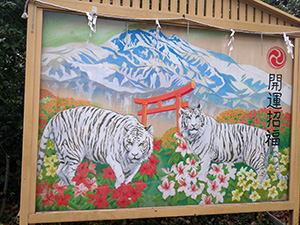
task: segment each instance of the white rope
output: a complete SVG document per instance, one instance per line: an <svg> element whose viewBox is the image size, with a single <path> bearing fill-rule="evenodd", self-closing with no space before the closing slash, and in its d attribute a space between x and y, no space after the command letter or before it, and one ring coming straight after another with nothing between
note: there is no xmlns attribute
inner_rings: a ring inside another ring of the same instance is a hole
<svg viewBox="0 0 300 225"><path fill-rule="evenodd" d="M188 20L187 25L187 40L189 43L189 36L190 26L190 22Z"/></svg>
<svg viewBox="0 0 300 225"><path fill-rule="evenodd" d="M158 18L159 21L170 21L183 20L185 21L194 23L208 27L225 31L231 31L231 29L226 28L208 24L207 23L203 23L198 21L189 19L184 16L185 17L171 18ZM124 20L141 21L155 21L158 19L148 18L136 18L126 17L114 16L102 14L97 14L98 17L116 19ZM240 33L253 34L257 34L262 35L260 34L269 35L283 35L284 33L289 34L296 34L300 33L300 29L299 31L285 32L258 32L252 31L236 30L234 31ZM69 11L71 11L79 13L86 14L86 12L66 7L65 7L50 3L39 0L32 0L35 2L53 7Z"/></svg>
<svg viewBox="0 0 300 225"><path fill-rule="evenodd" d="M263 56L263 34L261 32L261 56Z"/></svg>
<svg viewBox="0 0 300 225"><path fill-rule="evenodd" d="M26 19L28 18L27 10L28 6L29 0L26 0L24 7L24 10L22 16L21 14L21 18Z"/></svg>

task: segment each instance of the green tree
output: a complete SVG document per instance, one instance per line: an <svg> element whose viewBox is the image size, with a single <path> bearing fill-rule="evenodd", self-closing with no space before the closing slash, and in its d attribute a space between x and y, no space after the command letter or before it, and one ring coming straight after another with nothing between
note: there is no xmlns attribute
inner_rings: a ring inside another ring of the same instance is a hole
<svg viewBox="0 0 300 225"><path fill-rule="evenodd" d="M300 18L300 1L298 0L262 0L265 2L282 10L290 14L299 18Z"/></svg>
<svg viewBox="0 0 300 225"><path fill-rule="evenodd" d="M6 156L9 157L10 166L7 198L7 202L18 203L20 191L22 140L23 112L23 104L25 69L26 35L26 25L27 21L21 18L25 0L13 0L15 1L4 0L0 1L0 75L0 156L2 159L0 165L0 188L1 200L5 199L3 195L3 190L5 178L6 166Z"/></svg>

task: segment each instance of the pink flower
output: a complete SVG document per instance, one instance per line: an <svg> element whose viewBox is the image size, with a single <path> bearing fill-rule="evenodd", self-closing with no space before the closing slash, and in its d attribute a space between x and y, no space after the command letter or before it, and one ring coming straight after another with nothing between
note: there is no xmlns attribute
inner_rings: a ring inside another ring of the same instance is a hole
<svg viewBox="0 0 300 225"><path fill-rule="evenodd" d="M214 203L219 203L219 202L223 203L224 202L224 198L225 192L219 193L221 192L217 193L216 197L215 195L216 199L216 202Z"/></svg>
<svg viewBox="0 0 300 225"><path fill-rule="evenodd" d="M199 164L200 163L196 161L194 157L192 159L188 158L186 161L188 165L192 168L195 168L196 169Z"/></svg>
<svg viewBox="0 0 300 225"><path fill-rule="evenodd" d="M167 169L163 168L162 167L162 171L167 174L167 175L162 178L161 181L162 181L168 178L168 176L174 177L174 174L172 172L172 168L171 171L168 167Z"/></svg>
<svg viewBox="0 0 300 225"><path fill-rule="evenodd" d="M218 164L220 165L214 164L212 164L212 170L211 168L210 173L213 175L224 174L223 168L223 164Z"/></svg>
<svg viewBox="0 0 300 225"><path fill-rule="evenodd" d="M176 175L177 173L176 180L179 180L186 177L187 175L187 166L184 166L182 160L178 165L178 167L174 167L173 170Z"/></svg>
<svg viewBox="0 0 300 225"><path fill-rule="evenodd" d="M215 181L211 181L207 183L208 185L207 193L208 191L208 193L213 195L214 197L218 194L217 193L221 191L221 187L216 181L215 179Z"/></svg>
<svg viewBox="0 0 300 225"><path fill-rule="evenodd" d="M200 188L198 188L197 184L195 184L191 185L188 189L188 190L186 194L187 196L191 196L194 199L196 199L198 195L200 195L202 192L204 188L204 184L200 184Z"/></svg>
<svg viewBox="0 0 300 225"><path fill-rule="evenodd" d="M43 201L43 206L49 205L53 205L54 204L54 200L52 199L54 199L54 195L49 188L48 190L41 195L41 197Z"/></svg>
<svg viewBox="0 0 300 225"><path fill-rule="evenodd" d="M80 183L80 184L74 187L73 189L75 193L75 198L79 196L80 194L82 197L86 197L86 193L88 192L88 188L82 183Z"/></svg>
<svg viewBox="0 0 300 225"><path fill-rule="evenodd" d="M229 177L226 176L221 174L221 175L218 176L217 179L221 187L223 187L227 188L228 187L228 183Z"/></svg>
<svg viewBox="0 0 300 225"><path fill-rule="evenodd" d="M94 174L96 174L96 169L95 171L96 165L97 164L93 164L93 163L90 159L89 163L90 162L88 169L88 171Z"/></svg>
<svg viewBox="0 0 300 225"><path fill-rule="evenodd" d="M188 173L187 179L188 183L193 182L193 183L197 183L197 179L199 174L194 168L189 172Z"/></svg>
<svg viewBox="0 0 300 225"><path fill-rule="evenodd" d="M178 140L178 146L175 151L176 152L177 152L181 153L182 157L185 157L186 154L190 154L192 153L188 148L185 141L183 139L180 143Z"/></svg>
<svg viewBox="0 0 300 225"><path fill-rule="evenodd" d="M210 196L202 195L202 201L198 204L203 205L207 205L212 204L212 197Z"/></svg>
<svg viewBox="0 0 300 225"><path fill-rule="evenodd" d="M163 194L163 198L165 199L169 196L174 196L175 194L175 190L174 188L175 182L173 181L168 182L168 180L164 180L162 184L163 185L158 186L158 188Z"/></svg>
<svg viewBox="0 0 300 225"><path fill-rule="evenodd" d="M228 163L227 165L227 169L229 173L228 177L229 175L229 178L234 179L235 179L235 176L236 170L237 169L233 168L232 169L233 163Z"/></svg>
<svg viewBox="0 0 300 225"><path fill-rule="evenodd" d="M186 179L182 179L184 180L178 180L179 185L180 184L177 191L180 192L184 191L186 193L188 189L188 186L186 182Z"/></svg>
<svg viewBox="0 0 300 225"><path fill-rule="evenodd" d="M54 190L53 192L55 196L55 194L63 195L65 190L68 188L68 185L64 185L63 181L59 181L58 183L55 183L53 184Z"/></svg>
<svg viewBox="0 0 300 225"><path fill-rule="evenodd" d="M98 187L96 180L96 179L95 177L91 179L89 178L86 179L84 184L88 189L90 192L93 192L94 189Z"/></svg>

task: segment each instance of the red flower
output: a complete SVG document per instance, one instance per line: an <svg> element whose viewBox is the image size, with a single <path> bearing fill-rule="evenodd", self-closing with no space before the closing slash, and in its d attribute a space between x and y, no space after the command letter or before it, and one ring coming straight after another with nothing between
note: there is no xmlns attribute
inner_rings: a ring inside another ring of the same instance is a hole
<svg viewBox="0 0 300 225"><path fill-rule="evenodd" d="M155 155L153 153L150 158L149 157L148 161L151 165L151 166L159 163L159 160L157 160Z"/></svg>
<svg viewBox="0 0 300 225"><path fill-rule="evenodd" d="M155 140L154 139L153 148L155 150L160 151L161 150L161 146L162 140L157 140L159 141Z"/></svg>
<svg viewBox="0 0 300 225"><path fill-rule="evenodd" d="M43 186L40 182L37 187L36 193L36 197L38 197L41 193L42 195L43 190Z"/></svg>
<svg viewBox="0 0 300 225"><path fill-rule="evenodd" d="M49 205L53 205L54 203L54 199L53 201L54 195L51 191L51 189L49 189L41 195L43 202L43 206Z"/></svg>
<svg viewBox="0 0 300 225"><path fill-rule="evenodd" d="M93 206L97 207L99 209L104 209L102 208L107 207L109 206L109 202L107 200L107 195L96 194L92 195L89 195L90 200L87 201L90 202L94 201Z"/></svg>
<svg viewBox="0 0 300 225"><path fill-rule="evenodd" d="M77 184L76 185L82 184L80 183L85 183L86 177L87 177L87 173L81 170L82 171L77 171L76 177L75 175L72 180L73 181Z"/></svg>
<svg viewBox="0 0 300 225"><path fill-rule="evenodd" d="M127 185L123 183L122 183L120 187L117 189L113 189L112 191L113 195L112 195L111 199L117 199L123 197L123 196L128 198L128 194L130 186L132 186L131 183L128 183Z"/></svg>
<svg viewBox="0 0 300 225"><path fill-rule="evenodd" d="M141 175L143 176L144 174L149 175L152 179L153 175L154 174L158 173L156 171L156 164L160 163L159 162L159 160L157 160L155 155L153 154L152 154L147 163L142 164L142 165L139 171L140 171Z"/></svg>
<svg viewBox="0 0 300 225"><path fill-rule="evenodd" d="M61 181L57 182L59 183L54 183L53 185L54 189L53 193L56 194L63 195L65 190L67 189L68 185L63 185L65 184Z"/></svg>
<svg viewBox="0 0 300 225"><path fill-rule="evenodd" d="M102 186L98 186L96 189L98 194L105 195L109 194L111 190L109 189L107 184L103 184Z"/></svg>
<svg viewBox="0 0 300 225"><path fill-rule="evenodd" d="M67 195L61 194L63 195L58 195L54 196L56 203L57 201L57 206L61 206L63 205L68 206L68 202L71 196L72 195Z"/></svg>
<svg viewBox="0 0 300 225"><path fill-rule="evenodd" d="M77 173L87 173L88 171L87 167L88 165L88 161L84 161L86 162L81 163L78 168L77 171Z"/></svg>
<svg viewBox="0 0 300 225"><path fill-rule="evenodd" d="M142 191L143 191L147 185L148 184L143 184L141 179L138 184L138 182L134 182L134 183L136 186L136 188L135 188L132 186L129 187L129 191L127 195L131 198L133 202L136 202L138 198L138 197L142 196L141 190Z"/></svg>
<svg viewBox="0 0 300 225"><path fill-rule="evenodd" d="M136 186L136 190L141 191L143 191L148 185L142 182L144 181L140 180L138 181L140 182L136 182L132 183Z"/></svg>
<svg viewBox="0 0 300 225"><path fill-rule="evenodd" d="M103 171L105 174L103 178L106 179L110 179L115 180L116 178L114 172L110 166L108 169L105 169L104 167Z"/></svg>
<svg viewBox="0 0 300 225"><path fill-rule="evenodd" d="M148 162L146 163L145 163L141 166L140 171L139 169L141 175L143 176L144 174L148 175L152 178L154 173L155 175L156 173L156 165L154 164L150 164L152 163Z"/></svg>
<svg viewBox="0 0 300 225"><path fill-rule="evenodd" d="M51 189L52 186L50 184L49 187L46 180L44 183L44 184L43 186L40 182L38 185L36 193L36 197L37 197L43 193L47 192L50 188Z"/></svg>
<svg viewBox="0 0 300 225"><path fill-rule="evenodd" d="M125 208L126 206L131 204L131 202L128 198L124 197L121 197L120 200L119 200L116 202L118 206L119 204L120 208Z"/></svg>

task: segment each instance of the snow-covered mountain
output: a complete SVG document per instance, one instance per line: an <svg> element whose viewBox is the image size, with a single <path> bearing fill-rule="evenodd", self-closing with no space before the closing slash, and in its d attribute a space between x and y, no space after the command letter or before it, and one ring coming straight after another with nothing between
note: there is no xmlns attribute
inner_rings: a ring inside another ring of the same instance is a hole
<svg viewBox="0 0 300 225"><path fill-rule="evenodd" d="M100 46L85 42L70 43L63 46L52 48L43 48L42 61L42 79L55 81L58 86L62 83L70 88L76 89L78 85L82 85L81 90L87 90L89 85L94 87L98 84L112 90L132 95L157 93L158 91L171 88L175 89L181 87L193 80L197 83L195 90L190 94L202 100L233 108L260 108L268 105L268 74L252 66L240 65L233 61L229 56L194 46L174 35L167 38L161 31L151 30L131 30L114 36L108 41ZM288 84L284 84L285 93L290 97L291 88ZM285 104L290 104L288 97ZM79 83L80 77L84 82Z"/></svg>

